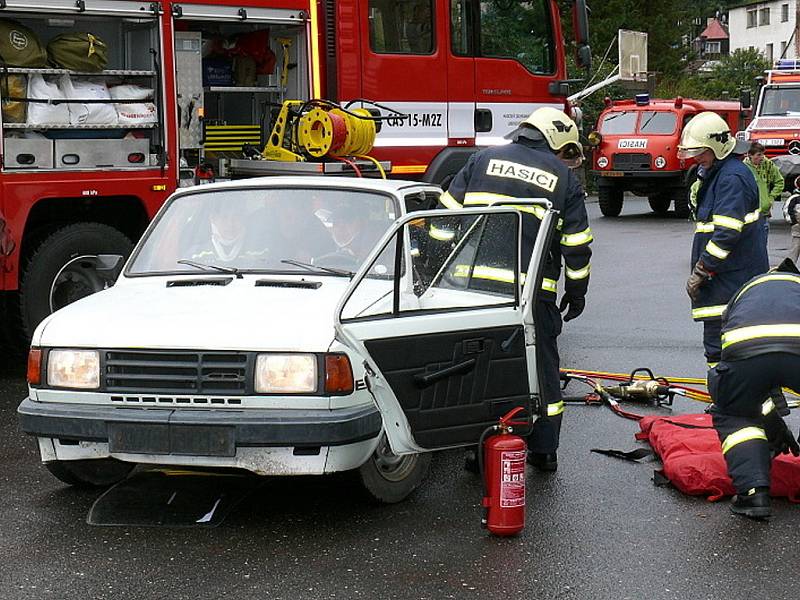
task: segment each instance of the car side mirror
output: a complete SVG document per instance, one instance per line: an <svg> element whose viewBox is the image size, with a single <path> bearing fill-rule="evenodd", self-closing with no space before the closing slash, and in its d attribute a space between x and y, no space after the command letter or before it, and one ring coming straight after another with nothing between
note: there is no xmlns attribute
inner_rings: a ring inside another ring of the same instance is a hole
<svg viewBox="0 0 800 600"><path fill-rule="evenodd" d="M750 109L752 105L751 91L748 89L742 89L740 92L740 96L739 101L742 110Z"/></svg>

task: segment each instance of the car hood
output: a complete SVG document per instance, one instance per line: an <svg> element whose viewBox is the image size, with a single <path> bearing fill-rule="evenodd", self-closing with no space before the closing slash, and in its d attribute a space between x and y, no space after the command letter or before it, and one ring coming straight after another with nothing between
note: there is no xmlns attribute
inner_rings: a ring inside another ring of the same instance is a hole
<svg viewBox="0 0 800 600"><path fill-rule="evenodd" d="M145 348L255 350L326 351L334 339L334 311L350 280L346 278L309 276L304 280L321 284L316 288L256 286L256 280L299 282L301 277L262 277L246 276L223 286L211 285L167 287L167 282L189 279L185 277L152 277L126 280L114 287L83 299L56 312L42 324L34 337L34 344L49 347Z"/></svg>

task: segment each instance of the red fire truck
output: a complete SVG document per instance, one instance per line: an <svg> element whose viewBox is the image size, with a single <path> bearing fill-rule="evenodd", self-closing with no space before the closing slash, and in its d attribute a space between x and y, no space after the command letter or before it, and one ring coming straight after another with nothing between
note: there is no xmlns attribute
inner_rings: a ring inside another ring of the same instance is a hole
<svg viewBox="0 0 800 600"><path fill-rule="evenodd" d="M766 71L766 78L760 92L754 118L740 137L753 142L759 142L765 146L765 154L772 158L789 154L794 155L800 154L800 61L783 59L777 62L776 69Z"/></svg>
<svg viewBox="0 0 800 600"><path fill-rule="evenodd" d="M326 98L341 105L362 97L379 102L384 117L372 156L392 163L392 175L445 183L478 147L495 144L538 105L567 106L568 85L558 0L296 0L46 0L3 0L0 19L22 25L9 36L19 47L36 42L42 46L63 32L87 32L107 45L107 63L100 73L81 73L67 68L0 66L3 100L0 127L0 278L4 331L20 339L30 336L37 323L53 310L114 282L105 255L125 254L186 171L191 176L215 169L221 159L242 158L247 144L264 146L284 100ZM571 0L580 61L588 56L585 0ZM62 97L64 86L108 88L113 100L84 100L79 93ZM120 117L92 120L93 107L106 101Z"/></svg>
<svg viewBox="0 0 800 600"><path fill-rule="evenodd" d="M648 198L651 207L656 213L665 214L674 201L675 212L680 216L688 216L688 189L694 179L694 161L684 161L677 158L677 148L684 126L695 115L704 111L713 111L725 119L734 132L742 128L745 115L741 102L694 100L679 98L666 100L649 98L647 94L639 94L634 100L606 101L606 107L599 117L596 131L589 134L589 140L595 147L593 154L593 171L598 180L599 205L603 216L616 217L621 212L626 191Z"/></svg>

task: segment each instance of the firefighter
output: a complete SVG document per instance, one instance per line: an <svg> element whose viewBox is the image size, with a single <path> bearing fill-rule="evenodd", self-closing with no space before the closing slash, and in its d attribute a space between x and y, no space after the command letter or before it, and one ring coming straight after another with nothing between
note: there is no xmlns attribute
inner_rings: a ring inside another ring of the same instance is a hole
<svg viewBox="0 0 800 600"><path fill-rule="evenodd" d="M705 356L710 369L719 361L721 317L727 303L735 291L746 281L768 269L768 262L765 231L760 224L759 193L753 174L734 154L737 143L726 122L714 112L704 112L694 117L684 128L679 146L678 156L682 159L694 158L705 173L697 192L696 225L691 258L692 272L687 282L687 292L692 302L692 315L694 320L703 322Z"/></svg>
<svg viewBox="0 0 800 600"><path fill-rule="evenodd" d="M771 459L774 454L790 452L796 456L800 455L800 448L781 417L789 413L785 402L776 402L773 397L763 401L772 389L786 386L800 390L800 272L791 260L786 259L775 271L752 278L733 297L727 307L722 328L721 362L709 372L709 388L714 403L711 409L713 423L722 444L722 450L737 493L730 507L734 513L754 518L765 518L771 515L769 492Z"/></svg>
<svg viewBox="0 0 800 600"><path fill-rule="evenodd" d="M559 213L559 235L555 236L546 264L540 300L535 308L538 335L536 349L542 377L540 394L547 406L547 416L537 419L528 438L528 462L541 471L555 471L557 467L557 452L564 404L561 398L557 338L562 328L561 312L567 311L562 320L569 321L583 313L589 278L592 234L588 223L583 190L571 169L580 166L583 156L577 126L566 114L551 107L544 107L535 111L515 130L506 136L512 143L486 149L473 155L453 180L439 202L449 209L491 204L516 199L543 198L549 200ZM526 272L539 228L541 209L537 207L518 205L523 216L522 237L522 271ZM565 263L566 277L560 305L556 306L557 284L560 275L562 256Z"/></svg>

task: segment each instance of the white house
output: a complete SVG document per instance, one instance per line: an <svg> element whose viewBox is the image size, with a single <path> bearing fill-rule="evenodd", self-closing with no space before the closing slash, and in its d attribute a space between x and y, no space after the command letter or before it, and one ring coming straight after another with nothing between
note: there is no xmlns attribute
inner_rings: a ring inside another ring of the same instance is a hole
<svg viewBox="0 0 800 600"><path fill-rule="evenodd" d="M800 58L800 40L796 31L800 6L800 0L768 0L758 2L749 2L729 8L728 19L728 27L730 39L730 53L740 48L752 48L760 50L771 63L780 58Z"/></svg>

